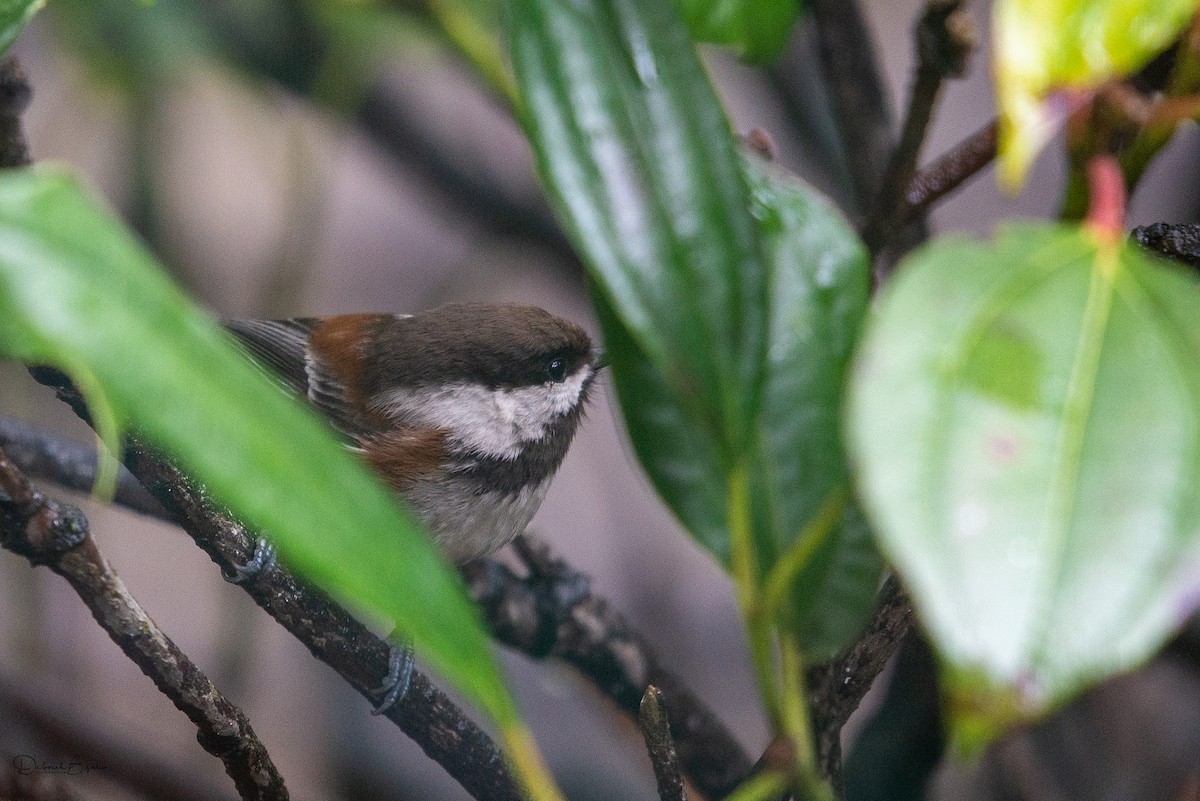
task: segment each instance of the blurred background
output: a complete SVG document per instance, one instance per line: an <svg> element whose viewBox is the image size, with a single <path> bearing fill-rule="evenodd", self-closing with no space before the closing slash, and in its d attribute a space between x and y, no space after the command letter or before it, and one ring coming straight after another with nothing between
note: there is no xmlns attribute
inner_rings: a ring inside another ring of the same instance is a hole
<svg viewBox="0 0 1200 801"><path fill-rule="evenodd" d="M35 93L24 123L34 159L66 162L123 215L189 292L221 318L418 310L458 300L517 301L540 305L596 331L580 267L542 199L526 144L504 107L459 58L416 0L308 3L295 0L54 0L14 46ZM100 546L150 615L248 715L297 799L463 799L467 795L388 721L368 716L368 705L232 586L188 538L170 527L79 498ZM660 504L632 457L609 388L603 388L533 525L653 642L662 661L686 680L756 757L768 742L729 582ZM14 705L14 687L75 717L75 725L139 750L149 769L187 775L201 798L236 797L218 762L197 747L194 728L108 640L64 581L0 551L0 754L70 754L69 739L53 747ZM980 766L939 775L938 795L947 798L1174 798L1189 769L1200 776L1200 686L1194 654L1088 696L1082 719L1010 739ZM561 667L506 653L504 661L521 703L561 785L571 799L654 798L652 774L637 730L586 683ZM853 217L858 213L822 80L811 23L802 19L781 59L769 68L750 67L718 49L704 54L739 134L761 128L774 143L777 160L826 192ZM933 231L987 234L1000 218L1054 216L1059 206L1065 162L1060 143L1047 149L1020 197L1001 195L988 168L932 214ZM1132 199L1129 224L1197 221L1200 142L1194 124L1175 137ZM948 84L922 157L926 162L994 118L987 49L989 3L970 5L982 37L967 78ZM893 118L899 118L913 70L913 28L923 2L863 2ZM91 443L91 432L17 365L0 363L0 412ZM80 799L125 798L128 793L98 771L67 783ZM852 739L881 703L872 695L846 733ZM1146 762L1136 748L1151 749L1160 761ZM1075 775L1090 775L1095 786L1079 787Z"/></svg>

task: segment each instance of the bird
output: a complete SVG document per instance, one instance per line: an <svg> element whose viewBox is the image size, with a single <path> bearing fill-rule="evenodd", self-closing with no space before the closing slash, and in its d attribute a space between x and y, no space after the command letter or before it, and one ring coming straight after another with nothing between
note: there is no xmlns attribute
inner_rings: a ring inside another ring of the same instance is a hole
<svg viewBox="0 0 1200 801"><path fill-rule="evenodd" d="M303 399L324 416L345 445L373 468L421 519L444 557L458 564L493 553L522 533L539 507L579 425L592 385L605 362L582 327L533 305L455 303L412 314L373 313L284 319L228 321L224 326L251 359L287 391ZM413 664L408 647L393 650L386 696L376 713L386 710L406 691ZM274 551L263 541L249 564L238 567L232 581L249 581L275 567Z"/></svg>
<svg viewBox="0 0 1200 801"><path fill-rule="evenodd" d="M278 320L231 321L225 325L257 364L324 415L349 448L360 455L417 513L446 557L458 564L494 552L524 530L538 507L574 436L601 359L583 328L533 305L459 303L416 314L358 314Z"/></svg>

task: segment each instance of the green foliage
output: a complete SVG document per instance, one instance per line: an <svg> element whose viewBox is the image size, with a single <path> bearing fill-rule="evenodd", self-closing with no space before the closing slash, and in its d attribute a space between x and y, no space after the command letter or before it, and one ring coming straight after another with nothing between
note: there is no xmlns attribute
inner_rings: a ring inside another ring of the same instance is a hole
<svg viewBox="0 0 1200 801"><path fill-rule="evenodd" d="M865 318L868 300L869 266L865 248L840 214L814 190L755 158L745 165L752 189L751 210L760 227L771 273L767 368L762 407L751 457L750 489L753 529L765 583L783 579L793 589L787 623L812 659L829 659L858 631L873 602L882 568L867 527L849 497L849 477L839 431L845 379L856 336Z"/></svg>
<svg viewBox="0 0 1200 801"><path fill-rule="evenodd" d="M6 51L24 28L33 15L45 5L46 0L0 0L0 53Z"/></svg>
<svg viewBox="0 0 1200 801"><path fill-rule="evenodd" d="M382 0L338 0L310 3L287 3L280 0L241 0L235 3L215 4L201 0L156 0L149 7L134 0L55 0L46 13L64 45L85 62L88 78L103 81L134 97L157 92L200 67L223 68L249 82L271 81L310 97L316 103L342 111L360 99L365 83L375 75L382 55L432 40L427 22Z"/></svg>
<svg viewBox="0 0 1200 801"><path fill-rule="evenodd" d="M31 18L46 4L46 0L0 0L0 52L6 51L19 35Z"/></svg>
<svg viewBox="0 0 1200 801"><path fill-rule="evenodd" d="M549 193L599 281L599 287L635 343L666 382L690 425L713 442L725 464L732 464L745 449L757 414L762 383L767 316L766 268L755 226L748 212L748 194L727 121L673 7L668 3L643 3L632 0L574 3L518 0L512 4L514 21L511 51L524 106L522 116Z"/></svg>
<svg viewBox="0 0 1200 801"><path fill-rule="evenodd" d="M790 627L811 656L827 659L858 629L878 587L880 564L861 518L848 500L848 480L838 431L843 375L867 303L867 255L846 222L810 189L761 163L736 157L726 120L670 6L601 1L586 5L522 0L514 4L513 62L526 105L524 119L547 185L598 281L596 299L621 403L637 455L661 494L692 534L734 573L750 614ZM745 507L739 509L731 483L745 477ZM746 524L740 541L737 519Z"/></svg>
<svg viewBox="0 0 1200 801"><path fill-rule="evenodd" d="M995 22L995 69L1000 110L1000 167L997 175L1006 186L1017 188L1037 153L1053 133L1055 115L1061 120L1063 109L1051 113L1044 105L1045 97L1056 90L1087 91L1113 76L1128 74L1141 67L1174 40L1197 9L1197 0L997 0L993 10Z"/></svg>
<svg viewBox="0 0 1200 801"><path fill-rule="evenodd" d="M839 434L841 393L854 336L865 314L867 295L866 253L841 216L810 189L756 160L744 164L753 189L751 208L762 229L772 273L772 312L769 331L768 368L762 411L750 449L750 488L757 585L782 580L790 605L770 610L791 615L789 623L812 658L828 658L857 631L873 600L882 567L862 518L848 501L848 481ZM614 319L612 308L601 298L598 302L624 414L637 455L666 502L693 535L728 568L732 568L726 490L728 479L714 444L694 431L664 382ZM829 520L821 514L829 506L836 507Z"/></svg>
<svg viewBox="0 0 1200 801"><path fill-rule="evenodd" d="M132 95L157 89L184 70L194 68L198 58L213 55L220 47L191 4L177 0L159 0L151 7L129 0L54 0L45 17L61 32L59 38L78 57L85 61L89 79L104 82Z"/></svg>
<svg viewBox="0 0 1200 801"><path fill-rule="evenodd" d="M496 35L501 16L489 0L433 0L398 12L394 4L249 2L223 17L196 0L163 0L148 12L124 2L64 1L100 64L113 53L111 35L124 35L112 67L129 85L161 79L188 49L331 102L344 102L369 75L378 46L435 27L521 115L551 200L589 268L619 398L638 459L674 514L734 577L765 702L777 731L798 745L796 787L816 787L801 685L802 659L828 659L856 632L872 601L882 567L852 483L946 663L950 708L959 744L969 748L1146 658L1196 605L1200 538L1200 294L1195 281L1083 227L1008 228L990 244L948 239L914 255L886 292L859 354L846 422L841 419L848 364L868 307L868 256L851 227L815 191L755 158L742 157L691 40L716 41L758 61L778 54L801 8L799 0L509 0L510 53ZM401 621L425 656L506 722L513 710L457 583L364 471L251 373L115 224L57 173L20 173L0 178L0 342L14 354L65 366L89 393L100 423L130 423L170 451L235 511L273 536L292 563L338 594ZM1002 180L1015 186L1067 107L1111 77L1138 69L1171 41L1196 9L1197 0L996 0L995 16ZM527 776L539 770L523 730L508 725L501 733ZM11 4L8 42L39 3ZM779 792L784 778L766 773L744 793ZM856 461L854 481L842 451L845 430Z"/></svg>
<svg viewBox="0 0 1200 801"><path fill-rule="evenodd" d="M848 422L863 492L885 548L903 574L926 625L948 665L947 678L963 746L975 746L1009 720L1042 712L1098 680L1147 659L1196 604L1200 558L1200 297L1196 279L1083 227L1026 225L1003 230L991 244L946 239L913 255L885 293L857 360Z"/></svg>
<svg viewBox="0 0 1200 801"><path fill-rule="evenodd" d="M413 521L396 506L393 495L333 438L311 412L283 394L248 361L212 320L198 311L165 276L150 256L66 174L54 168L0 173L0 350L28 362L55 364L76 379L95 409L110 410L117 423L132 427L171 455L242 520L269 536L288 563L335 596L393 621L413 640L419 653L504 724L514 721L515 709L499 676L475 609L466 598L457 575L442 562Z"/></svg>
<svg viewBox="0 0 1200 801"><path fill-rule="evenodd" d="M710 42L730 46L748 60L764 62L775 58L786 43L802 7L802 0L676 0L685 23L695 41Z"/></svg>

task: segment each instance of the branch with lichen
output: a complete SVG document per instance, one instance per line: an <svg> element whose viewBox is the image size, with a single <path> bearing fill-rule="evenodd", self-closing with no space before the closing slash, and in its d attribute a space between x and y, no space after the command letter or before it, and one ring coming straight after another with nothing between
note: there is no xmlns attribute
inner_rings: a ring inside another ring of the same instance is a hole
<svg viewBox="0 0 1200 801"><path fill-rule="evenodd" d="M0 546L27 558L32 565L44 565L68 581L108 636L198 728L197 738L204 749L221 760L243 799L279 801L289 798L283 780L245 716L161 630L134 599L91 538L87 519L77 507L48 498L34 490L18 467L0 449Z"/></svg>

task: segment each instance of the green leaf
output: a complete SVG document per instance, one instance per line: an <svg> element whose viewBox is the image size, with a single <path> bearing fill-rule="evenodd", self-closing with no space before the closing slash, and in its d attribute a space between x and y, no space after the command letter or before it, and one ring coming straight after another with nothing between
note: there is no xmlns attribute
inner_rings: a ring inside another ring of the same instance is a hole
<svg viewBox="0 0 1200 801"><path fill-rule="evenodd" d="M855 340L865 318L869 292L869 263L866 250L844 218L817 192L754 157L745 163L752 190L752 211L761 226L772 273L768 355L768 369L751 476L752 512L760 560L768 570L792 548L813 548L810 557L793 578L792 625L809 659L832 657L860 627L872 606L883 566L860 514L848 503L825 530L809 528L832 498L848 495L849 481L840 427L844 385Z"/></svg>
<svg viewBox="0 0 1200 801"><path fill-rule="evenodd" d="M1113 76L1128 75L1145 64L1177 37L1198 6L1197 0L998 0L993 8L995 37L995 68L1000 116L998 177L1003 184L1018 189L1030 164L1066 113L1066 97L1061 94L1057 103L1045 104L1047 97L1057 91L1088 91Z"/></svg>
<svg viewBox="0 0 1200 801"><path fill-rule="evenodd" d="M221 35L205 24L202 6L182 0L155 0L151 3L134 0L54 0L47 9L45 18L56 41L82 62L80 70L87 80L138 99L150 97L183 74L193 75L198 61L216 61L221 51ZM241 3L230 6L227 22L252 12L247 6L259 9L259 3ZM283 27L276 18L256 18L261 30L277 30Z"/></svg>
<svg viewBox="0 0 1200 801"><path fill-rule="evenodd" d="M637 345L602 293L595 293L594 298L613 379L633 447L640 462L663 499L693 537L728 569L730 549L725 498L726 484L720 455L712 438L696 430L662 378Z"/></svg>
<svg viewBox="0 0 1200 801"><path fill-rule="evenodd" d="M686 24L694 39L733 47L745 59L761 62L774 60L786 43L801 9L801 0L675 0Z"/></svg>
<svg viewBox="0 0 1200 801"><path fill-rule="evenodd" d="M674 403L685 409L685 419L716 444L722 460L731 465L744 455L757 412L762 383L768 302L766 272L755 225L747 210L748 194L727 120L672 4L631 0L511 0L511 54L523 103L522 116L546 188L610 307L646 359L664 379Z"/></svg>
<svg viewBox="0 0 1200 801"><path fill-rule="evenodd" d="M69 176L56 169L0 172L0 348L24 361L51 363L97 388L119 421L130 425L173 456L235 514L273 540L288 563L333 595L395 622L412 639L418 652L503 724L515 721L515 708L498 673L486 637L456 575L441 560L411 518L397 507L394 496L334 439L311 411L290 400L251 364L214 322L194 307L113 217L98 207Z"/></svg>
<svg viewBox="0 0 1200 801"><path fill-rule="evenodd" d="M1129 246L1099 239L1084 227L1024 226L1004 229L991 244L949 239L915 253L885 293L858 355L850 398L849 431L865 498L881 541L903 575L923 620L945 659L960 739L966 747L994 734L1005 721L1042 712L1096 681L1137 664L1155 651L1200 600L1200 288L1195 280Z"/></svg>
<svg viewBox="0 0 1200 801"><path fill-rule="evenodd" d="M860 513L844 502L829 525L808 529L831 498L848 495L849 483L840 434L843 385L853 345L867 308L869 272L866 251L844 218L816 192L754 158L743 164L752 190L751 209L761 228L773 277L767 380L751 458L752 522L761 577L767 575L791 548L805 548L808 554L784 582L791 624L810 659L829 659L859 629L873 602L883 566ZM617 319L602 295L596 301L619 397L635 451L664 500L695 538L729 568L730 550L725 497L727 479L714 443L695 432L683 409Z"/></svg>
<svg viewBox="0 0 1200 801"><path fill-rule="evenodd" d="M46 0L0 0L0 53L6 52L35 13L45 5Z"/></svg>
<svg viewBox="0 0 1200 801"><path fill-rule="evenodd" d="M809 549L784 578L784 606L769 613L790 620L810 654L828 657L855 631L871 604L879 579L879 560L856 510L847 508L822 529L808 527L832 496L846 494L848 482L838 424L844 373L867 303L867 254L848 225L816 193L757 162L746 163L734 151L728 124L670 4L607 0L512 0L512 59L525 104L524 118L546 185L595 279L595 299L620 400L637 455L669 506L699 542L732 570L727 492L739 463L749 470L750 525L756 559L749 580L762 579L793 546Z"/></svg>
<svg viewBox="0 0 1200 801"><path fill-rule="evenodd" d="M479 77L499 96L512 105L516 104L516 88L507 56L503 49L504 33L500 16L503 6L493 0L436 0L425 4L429 14L436 19L442 31L472 66Z"/></svg>

